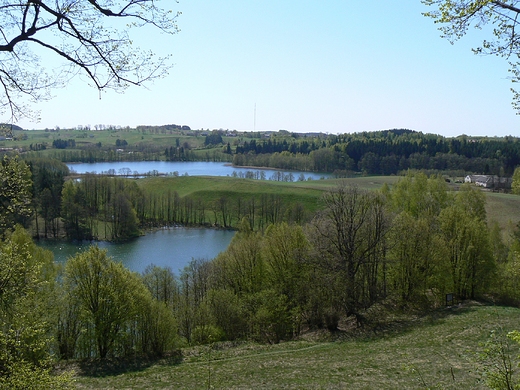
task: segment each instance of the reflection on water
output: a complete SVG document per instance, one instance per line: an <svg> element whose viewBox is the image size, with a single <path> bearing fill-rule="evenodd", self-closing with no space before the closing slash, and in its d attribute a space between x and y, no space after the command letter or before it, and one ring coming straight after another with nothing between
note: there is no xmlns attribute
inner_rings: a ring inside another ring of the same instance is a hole
<svg viewBox="0 0 520 390"><path fill-rule="evenodd" d="M149 264L153 264L164 267L169 267L178 275L180 270L184 268L191 260L200 258L212 259L227 248L235 232L233 231L198 228L175 227L173 228L157 230L129 242L122 243L100 242L88 242L40 241L39 245L54 252L56 262L65 263L66 259L86 249L92 244L108 250L108 255L121 262L130 270L141 273Z"/></svg>
<svg viewBox="0 0 520 390"><path fill-rule="evenodd" d="M67 163L67 166L73 171L77 173L109 173L119 175L142 175L152 172L156 172L160 174L173 174L195 176L205 175L206 176L231 176L235 173L238 175L245 175L252 172L262 172L265 179L269 179L284 172L277 170L252 168L244 168L234 167L227 163L215 162L182 162L160 161L131 161L129 162L109 162L87 163ZM329 178L332 174L294 171L287 172L292 175L294 181L301 179L308 180L308 179L317 180L321 178Z"/></svg>

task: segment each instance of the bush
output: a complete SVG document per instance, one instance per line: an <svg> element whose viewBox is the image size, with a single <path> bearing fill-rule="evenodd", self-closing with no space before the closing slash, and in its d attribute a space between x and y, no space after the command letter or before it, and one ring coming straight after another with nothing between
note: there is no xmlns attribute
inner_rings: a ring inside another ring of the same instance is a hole
<svg viewBox="0 0 520 390"><path fill-rule="evenodd" d="M224 331L220 328L216 326L212 325L200 325L195 328L192 333L191 338L193 344L209 344L214 342L223 341L225 337Z"/></svg>

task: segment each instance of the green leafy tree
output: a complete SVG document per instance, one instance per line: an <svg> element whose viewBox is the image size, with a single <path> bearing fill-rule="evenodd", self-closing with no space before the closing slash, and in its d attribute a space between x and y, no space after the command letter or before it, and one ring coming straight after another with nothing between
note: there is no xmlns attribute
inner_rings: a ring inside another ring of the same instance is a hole
<svg viewBox="0 0 520 390"><path fill-rule="evenodd" d="M420 172L410 172L403 178L402 178L393 186L389 196L391 206L393 210L399 213L404 211L415 218L432 218L438 215L442 209L446 207L448 203L448 196L446 182L440 177L434 176L430 177Z"/></svg>
<svg viewBox="0 0 520 390"><path fill-rule="evenodd" d="M205 137L204 145L219 145L223 143L223 139L222 136L219 131L213 130L210 134Z"/></svg>
<svg viewBox="0 0 520 390"><path fill-rule="evenodd" d="M443 291L443 281L447 276L445 267L439 260L439 253L437 249L442 242L436 235L435 225L428 218L414 218L406 212L402 212L394 220L389 240L391 243L388 255L388 275L389 283L392 287L392 292L404 307L411 307L428 308L439 301L439 297L436 292Z"/></svg>
<svg viewBox="0 0 520 390"><path fill-rule="evenodd" d="M248 335L249 325L244 300L232 291L228 289L210 289L207 294L205 300L210 318L211 323L223 331L223 336L228 340L233 340L243 338Z"/></svg>
<svg viewBox="0 0 520 390"><path fill-rule="evenodd" d="M27 223L29 217L32 213L31 207L32 189L32 182L30 169L23 161L19 161L16 157L12 158L5 155L0 164L0 233L4 232L8 229L13 229L16 223Z"/></svg>
<svg viewBox="0 0 520 390"><path fill-rule="evenodd" d="M445 258L448 258L453 291L459 298L475 298L487 291L490 282L496 269L489 239L489 232L484 221L477 217L471 215L458 204L456 204L443 210L439 217L441 236L444 242Z"/></svg>
<svg viewBox="0 0 520 390"><path fill-rule="evenodd" d="M301 226L289 225L286 223L276 225L272 225L268 227L264 235L262 250L266 265L266 284L269 288L286 297L286 304L288 312L291 314L294 325L294 330L298 330L302 319L302 313L306 304L308 296L308 287L305 283L308 271L308 259L310 255L310 244L305 235Z"/></svg>
<svg viewBox="0 0 520 390"><path fill-rule="evenodd" d="M168 351L175 349L178 344L178 324L171 309L163 302L155 300L143 299L140 303L138 313L138 332L140 341L138 345L142 353L149 355L162 356Z"/></svg>
<svg viewBox="0 0 520 390"><path fill-rule="evenodd" d="M515 168L514 173L512 179L512 190L514 194L520 195L520 167L516 167L518 168Z"/></svg>
<svg viewBox="0 0 520 390"><path fill-rule="evenodd" d="M125 194L120 192L115 195L113 201L110 206L112 211L111 219L112 223L112 238L118 240L125 240L131 238L137 237L140 233L138 226L139 223L136 212Z"/></svg>
<svg viewBox="0 0 520 390"><path fill-rule="evenodd" d="M65 183L62 192L62 211L61 215L63 220L65 232L68 238L80 240L92 238L92 234L89 228L88 219L88 211L86 207L86 200L84 191L80 187L75 185L71 180Z"/></svg>
<svg viewBox="0 0 520 390"><path fill-rule="evenodd" d="M153 264L147 266L142 276L143 281L155 300L162 302L167 306L173 309L178 301L179 287L178 282L171 268L167 267L160 267Z"/></svg>
<svg viewBox="0 0 520 390"><path fill-rule="evenodd" d="M54 344L53 331L56 315L56 297L55 286L56 269L51 252L43 250L35 245L26 231L18 225L13 232L8 234L5 240L0 243L0 310L0 389L38 389L51 388L62 389L71 387L70 374L56 375L51 374L53 359L51 352Z"/></svg>
<svg viewBox="0 0 520 390"><path fill-rule="evenodd" d="M127 327L129 322L135 321L142 305L151 300L150 294L137 274L130 272L120 263L114 261L102 250L93 245L89 250L78 254L66 263L64 282L71 295L77 298L81 309L85 316L84 320L92 326L97 353L100 358L105 358L109 354L116 354L118 341L125 336L124 331Z"/></svg>
<svg viewBox="0 0 520 390"><path fill-rule="evenodd" d="M499 271L499 281L497 289L503 301L517 305L520 300L520 241L514 240L510 247L506 262L498 265Z"/></svg>
<svg viewBox="0 0 520 390"><path fill-rule="evenodd" d="M520 8L517 1L477 0L422 0L423 3L435 9L424 14L442 26L439 27L443 37L448 39L452 43L463 37L471 27L482 31L488 24L492 27L489 31L489 37L483 41L482 45L473 49L474 53L479 55L484 54L501 56L508 61L511 80L515 83L520 81L520 46L519 25ZM520 110L520 93L512 88L514 94L513 105L516 110Z"/></svg>
<svg viewBox="0 0 520 390"><path fill-rule="evenodd" d="M290 307L286 296L271 289L265 289L248 297L248 305L251 311L250 320L250 324L252 328L252 336L258 340L264 342L271 344L278 343L283 340L291 337L293 331Z"/></svg>
<svg viewBox="0 0 520 390"><path fill-rule="evenodd" d="M200 308L203 303L207 293L210 289L210 279L213 274L213 263L207 261L203 259L193 259L183 270L180 276L180 282L181 294L178 307L176 313L179 320L179 327L181 336L185 337L188 342L191 342L191 336L196 326L209 323L200 317Z"/></svg>
<svg viewBox="0 0 520 390"><path fill-rule="evenodd" d="M448 194L446 183L440 176L433 176L429 177L423 173L410 171L391 188L383 188L382 192L386 195L390 207L397 215L393 222L391 233L388 268L389 282L392 287L392 291L403 305L418 306L424 308L444 300L443 294L448 276L443 262L439 261L443 255L438 249L442 243L438 236L438 224L437 219L442 210L452 202Z"/></svg>
<svg viewBox="0 0 520 390"><path fill-rule="evenodd" d="M519 388L517 369L518 364L513 351L514 344L520 342L520 333L517 331L513 331L506 334L502 329L496 331L492 331L488 339L484 345L483 351L479 355L479 361L482 367L482 377L484 382L490 389L497 390L514 390Z"/></svg>
<svg viewBox="0 0 520 390"><path fill-rule="evenodd" d="M251 294L261 291L264 285L265 277L265 263L262 258L261 253L261 235L257 233L250 232L237 234L233 239L225 252L221 253L214 261L216 276L216 285L221 288L226 288L230 289L239 296Z"/></svg>
<svg viewBox="0 0 520 390"><path fill-rule="evenodd" d="M57 237L59 234L60 223L59 222L62 190L64 183L64 177L69 173L69 169L65 164L53 159L47 158L33 158L28 161L32 174L34 186L34 197L36 234L39 235L39 219L43 217L44 225L44 237L52 236Z"/></svg>

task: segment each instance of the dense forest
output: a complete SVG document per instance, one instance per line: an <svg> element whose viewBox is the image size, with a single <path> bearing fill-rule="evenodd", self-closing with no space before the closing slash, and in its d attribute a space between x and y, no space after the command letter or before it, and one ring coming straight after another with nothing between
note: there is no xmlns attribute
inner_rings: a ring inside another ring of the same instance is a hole
<svg viewBox="0 0 520 390"><path fill-rule="evenodd" d="M59 162L47 160L23 161L5 156L0 167L2 180L0 226L3 239L0 245L0 314L2 318L0 333L0 367L2 382L8 384L21 378L39 378L53 388L69 386L68 375L50 375L51 363L57 359L99 358L144 355L160 356L183 345L203 344L226 340L249 340L272 343L293 339L310 330L321 329L336 330L342 321L352 321L360 327L385 312L421 312L442 306L450 293L457 300L485 298L513 305L520 304L518 264L520 253L520 233L505 239L496 225L486 224L485 193L466 184L457 192L448 191L444 178L415 172L403 177L393 187L384 186L378 191L363 190L353 185L340 184L323 194L320 210L310 217L299 221L283 218L282 208L259 214L250 212L253 203L259 208L275 204L275 199L243 204L244 213L224 213L222 207L211 212L220 224L234 223L238 231L227 250L213 260L195 259L177 276L170 269L151 266L141 275L130 272L95 246L69 259L63 269L54 263L51 254L35 245L27 231L35 222L34 217L37 212L45 223L44 234L54 234L61 229L71 238L89 238L101 226L110 230L111 238L130 237L138 232L140 218L157 223L203 221L203 208L192 201L176 200L175 193L155 200L139 190L134 181L117 178L85 176L79 181L62 182L65 171Z"/></svg>
<svg viewBox="0 0 520 390"><path fill-rule="evenodd" d="M411 169L415 169L442 172L448 171L500 175L511 175L516 166L520 164L520 139L511 137L497 139L465 136L450 138L401 129L383 131L309 137L296 136L278 141L276 137L260 140L252 140L236 146L233 163L237 165L264 166L288 169L295 169L342 173L363 172L367 174L381 174L388 175Z"/></svg>

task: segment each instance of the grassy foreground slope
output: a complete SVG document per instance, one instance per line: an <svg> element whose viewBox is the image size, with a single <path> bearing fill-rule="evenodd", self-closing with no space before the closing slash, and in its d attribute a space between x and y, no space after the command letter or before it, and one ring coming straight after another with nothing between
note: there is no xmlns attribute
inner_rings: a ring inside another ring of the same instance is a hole
<svg viewBox="0 0 520 390"><path fill-rule="evenodd" d="M303 341L289 342L271 346L246 344L233 347L216 345L210 350L209 346L183 349L181 358L160 362L132 371L104 371L94 375L77 377L78 388L109 389L269 389L417 389L425 388L466 389L487 388L479 381L481 364L478 358L484 344L492 330L500 329L507 331L520 328L520 309L473 304L460 307L441 310L428 317L404 320L383 324L363 336L355 337L339 336L338 341L330 342Z"/></svg>

